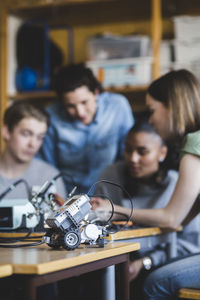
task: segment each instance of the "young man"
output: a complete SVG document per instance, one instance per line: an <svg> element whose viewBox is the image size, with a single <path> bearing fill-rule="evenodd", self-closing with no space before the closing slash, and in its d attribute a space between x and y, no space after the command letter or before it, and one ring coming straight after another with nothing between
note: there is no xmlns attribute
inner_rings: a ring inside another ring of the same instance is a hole
<svg viewBox="0 0 200 300"><path fill-rule="evenodd" d="M37 192L40 187L47 181L51 181L59 172L56 168L41 160L34 157L40 148L47 130L48 124L48 114L44 111L31 105L26 102L16 102L7 109L4 115L4 125L2 129L2 134L5 141L5 148L0 157L0 197L13 183L22 178L28 185L31 191L27 191L26 185L22 183L18 184L13 190L7 193L3 199L27 199L29 193ZM57 288L55 284L49 284L39 288L39 292L37 298L38 300L42 299L55 300L57 299ZM13 288L11 292L8 288L9 282L5 282L3 281L0 287L2 292L3 298L5 292L5 299L15 299L22 296L23 291L21 286ZM64 184L61 178L58 178L48 191L59 194L62 198L66 198L66 192ZM49 208L45 207L48 213Z"/></svg>
<svg viewBox="0 0 200 300"><path fill-rule="evenodd" d="M87 192L92 184L97 180L100 173L106 166L121 158L123 153L124 139L128 131L134 122L132 112L127 99L122 95L105 92L103 92L100 84L94 76L91 70L87 68L82 64L72 65L61 68L57 75L55 82L55 88L60 101L55 103L47 109L50 116L50 126L39 155L45 160L55 166L62 172L68 173L64 178L66 186L69 191L76 185L79 189L79 192Z"/></svg>
<svg viewBox="0 0 200 300"><path fill-rule="evenodd" d="M0 197L9 186L18 180L21 179L25 180L30 188L30 194L37 191L47 180L51 181L53 177L60 173L58 170L45 162L34 157L40 148L48 126L48 116L46 112L27 103L21 102L16 102L7 109L4 115L4 125L2 129L2 134L5 142L5 146L4 150L0 156ZM29 196L25 184L22 182L4 196L9 199L26 198ZM51 188L52 192L57 193L64 198L66 197L66 192L63 181L60 177Z"/></svg>

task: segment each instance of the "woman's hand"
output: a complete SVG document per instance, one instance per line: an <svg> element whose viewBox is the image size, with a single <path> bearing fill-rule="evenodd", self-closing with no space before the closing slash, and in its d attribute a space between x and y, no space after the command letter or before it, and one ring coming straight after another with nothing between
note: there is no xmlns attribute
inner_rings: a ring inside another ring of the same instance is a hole
<svg viewBox="0 0 200 300"><path fill-rule="evenodd" d="M130 213L130 209L122 207L122 206L117 205L113 204L114 208L114 212L112 206L109 200L108 199L104 199L99 197L92 197L90 201L90 203L92 206L92 210L98 211L102 211L111 213L113 211L114 213L112 217L112 220L118 220L120 217L120 220L123 219L127 220L126 216L129 217Z"/></svg>
<svg viewBox="0 0 200 300"><path fill-rule="evenodd" d="M92 206L92 210L98 210L111 211L112 209L110 201L108 199L104 199L99 197L92 197L90 201L90 203Z"/></svg>
<svg viewBox="0 0 200 300"><path fill-rule="evenodd" d="M57 205L62 206L63 205L65 201L59 194L55 193L54 195L53 193L53 200Z"/></svg>
<svg viewBox="0 0 200 300"><path fill-rule="evenodd" d="M140 272L143 268L143 260L142 258L140 259L134 260L134 261L130 263L129 268L129 278L131 282L133 280L136 279Z"/></svg>

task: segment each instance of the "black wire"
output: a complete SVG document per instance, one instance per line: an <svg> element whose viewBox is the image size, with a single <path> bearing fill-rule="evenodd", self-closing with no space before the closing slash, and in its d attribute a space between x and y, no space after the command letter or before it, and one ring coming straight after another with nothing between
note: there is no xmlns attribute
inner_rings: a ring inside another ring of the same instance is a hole
<svg viewBox="0 0 200 300"><path fill-rule="evenodd" d="M43 202L44 202L45 198L46 197L44 197L46 193L49 189L55 182L58 178L62 176L62 173L59 173L53 177L50 181L45 189L41 192L37 193L34 195L33 196L30 202L32 203L32 199L34 198L38 198L38 197L42 198L42 199L39 204L40 204L40 207Z"/></svg>
<svg viewBox="0 0 200 300"><path fill-rule="evenodd" d="M25 236L7 237L0 237L0 243L13 243L19 241L24 241L34 239L32 240L37 239L44 237L42 236L44 235L30 236L32 232L33 234L34 232L34 228L30 228L28 232L27 232ZM16 228L15 230L12 231L16 232Z"/></svg>
<svg viewBox="0 0 200 300"><path fill-rule="evenodd" d="M46 234L44 232L44 235L32 236L30 236L24 239L24 241L29 241L34 240L32 241L39 239L44 238L42 237Z"/></svg>
<svg viewBox="0 0 200 300"><path fill-rule="evenodd" d="M31 239L26 239L22 242L36 242L37 240L37 239L32 239L30 238ZM40 239L38 237L38 239L38 240Z"/></svg>
<svg viewBox="0 0 200 300"><path fill-rule="evenodd" d="M0 200L1 200L11 191L15 188L16 188L17 185L21 183L24 183L25 185L28 197L28 199L30 199L31 193L30 188L26 180L24 179L20 179L16 181L7 188L0 196Z"/></svg>
<svg viewBox="0 0 200 300"><path fill-rule="evenodd" d="M70 174L64 171L61 172L61 173L63 177L66 176L70 178L71 182L71 184L79 190L79 187L78 189L77 184L74 180L73 176Z"/></svg>
<svg viewBox="0 0 200 300"><path fill-rule="evenodd" d="M114 214L114 204L111 198L109 198L109 196L101 194L96 194L91 197L104 197L109 200L112 208L111 215L107 221L104 222L109 223L112 218Z"/></svg>
<svg viewBox="0 0 200 300"><path fill-rule="evenodd" d="M57 175L53 177L47 186L44 191L38 194L38 197L44 197L44 196L49 189L55 182L58 178L62 176L62 173L58 173Z"/></svg>
<svg viewBox="0 0 200 300"><path fill-rule="evenodd" d="M20 237L0 237L0 243L12 243L20 241L24 241L23 240L28 238L33 231L31 228L28 233L24 236Z"/></svg>
<svg viewBox="0 0 200 300"><path fill-rule="evenodd" d="M130 195L126 189L124 187L117 183L111 181L105 180L102 180L95 182L90 188L88 192L88 196L92 189L94 189L94 187L98 184L103 182L104 183L110 184L118 187L121 188L122 191L127 194L130 201L131 207L131 211L129 216L125 224L118 230L114 232L109 232L111 233L115 233L122 230L124 228L128 225L129 221L131 221L131 220L133 213L133 203ZM108 200L110 201L109 197ZM91 195L90 197L92 197Z"/></svg>
<svg viewBox="0 0 200 300"><path fill-rule="evenodd" d="M12 245L6 245L0 244L0 248L14 248L27 247L40 245L46 243L42 241L41 242L28 244L24 244Z"/></svg>
<svg viewBox="0 0 200 300"><path fill-rule="evenodd" d="M1 232L9 233L12 232L27 233L27 228L28 227L19 227L21 228L16 228L12 229L12 228L8 230L2 230ZM26 231L22 231L25 230L26 230ZM29 233L29 230L28 231Z"/></svg>
<svg viewBox="0 0 200 300"><path fill-rule="evenodd" d="M38 239L43 237L43 235L38 235L40 236L30 236L25 239ZM44 232L44 234L45 234L45 233Z"/></svg>
<svg viewBox="0 0 200 300"><path fill-rule="evenodd" d="M71 183L75 186L76 185L72 176L69 174L65 172L61 172L59 173L53 177L43 192L40 193L36 196L43 198L41 202L40 201L40 205L44 200L44 196L49 189L55 182L58 178L63 176L67 176L71 179Z"/></svg>

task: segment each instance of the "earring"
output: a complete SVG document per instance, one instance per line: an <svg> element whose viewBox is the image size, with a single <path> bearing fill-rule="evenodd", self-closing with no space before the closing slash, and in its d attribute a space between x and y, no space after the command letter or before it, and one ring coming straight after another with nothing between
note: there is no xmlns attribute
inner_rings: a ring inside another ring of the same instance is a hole
<svg viewBox="0 0 200 300"><path fill-rule="evenodd" d="M163 162L164 160L164 158L159 158L159 162Z"/></svg>

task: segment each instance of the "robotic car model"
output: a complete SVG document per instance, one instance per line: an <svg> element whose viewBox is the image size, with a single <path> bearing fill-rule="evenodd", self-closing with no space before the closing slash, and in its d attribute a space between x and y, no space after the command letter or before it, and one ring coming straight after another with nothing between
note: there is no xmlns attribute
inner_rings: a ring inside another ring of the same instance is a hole
<svg viewBox="0 0 200 300"><path fill-rule="evenodd" d="M61 247L61 246L67 250L71 250L75 249L82 243L93 245L97 245L103 247L106 241L107 231L105 227L94 224L87 221L87 217L91 210L90 198L85 194L81 195L76 195L71 197L65 202L63 206L47 218L46 222L49 227L43 239L46 244L55 249Z"/></svg>

